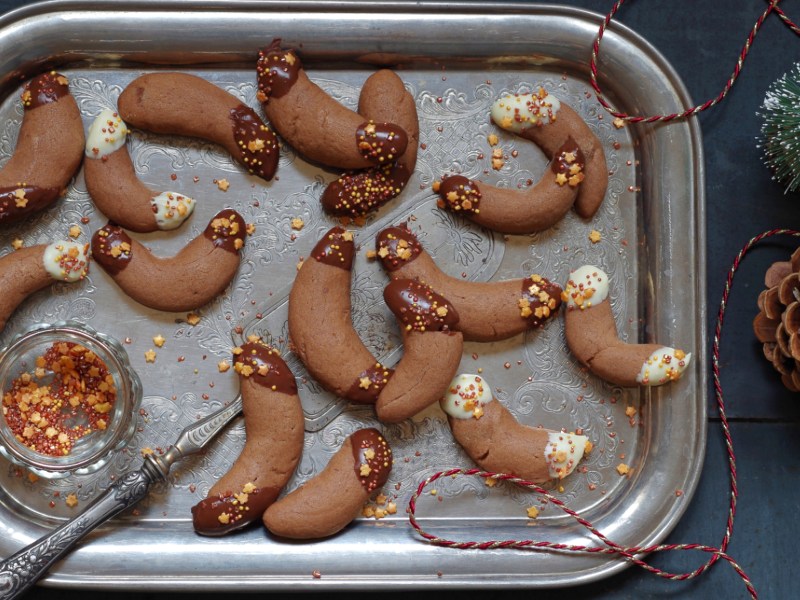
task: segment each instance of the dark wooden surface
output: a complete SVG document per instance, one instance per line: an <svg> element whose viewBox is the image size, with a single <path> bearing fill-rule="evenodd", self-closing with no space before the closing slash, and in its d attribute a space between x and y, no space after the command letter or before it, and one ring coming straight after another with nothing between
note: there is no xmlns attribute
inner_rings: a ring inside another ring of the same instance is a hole
<svg viewBox="0 0 800 600"><path fill-rule="evenodd" d="M784 259L800 242L783 238L762 245L744 262L731 295L722 343L722 379L737 459L740 496L733 539L729 552L750 576L762 598L797 598L793 574L794 553L799 527L795 524L800 488L798 469L800 398L784 389L763 357L750 329L757 296L762 286L764 271L772 261ZM768 86L800 59L800 40L773 15L768 19L753 46L742 75L727 100L701 117L707 184L707 253L708 329L710 341L725 279L735 254L754 235L773 228L800 228L800 193L784 194L782 187L771 180L757 145L761 121L757 114ZM767 2L756 0L728 0L724 3L690 0L652 1L638 0L623 7L618 19L648 39L676 68L697 104L717 94L729 76L746 37ZM431 592L415 594L441 600L472 598L569 598L745 598L745 589L729 565L720 563L710 572L691 582L666 582L635 567L599 583L565 590L511 590L493 589ZM682 521L667 538L667 542L720 545L727 515L729 482L725 449L712 389L708 388L708 450L700 485ZM679 552L650 558L654 565L676 572L693 570L707 558L699 552ZM94 600L110 597L107 591L36 589L29 597L53 600ZM564 0L564 4L605 12L611 8L612 0ZM114 593L116 600L139 598L162 600L176 594ZM794 19L800 22L800 3L787 0L781 4ZM16 0L0 0L2 12L26 3ZM380 598L393 600L407 595L380 591ZM191 594L197 600L208 600L220 594ZM351 597L363 594L341 593L324 596ZM304 599L316 596L305 592L294 597ZM480 558L464 558L480 566Z"/></svg>

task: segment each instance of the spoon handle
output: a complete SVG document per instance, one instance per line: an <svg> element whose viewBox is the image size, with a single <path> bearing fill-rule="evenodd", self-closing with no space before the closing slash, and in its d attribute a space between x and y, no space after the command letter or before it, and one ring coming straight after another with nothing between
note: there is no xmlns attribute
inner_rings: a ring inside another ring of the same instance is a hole
<svg viewBox="0 0 800 600"><path fill-rule="evenodd" d="M24 593L49 570L50 566L70 551L78 541L108 519L128 508L133 506L146 496L150 486L154 481L161 478L160 472L154 467L151 461L146 460L140 470L127 472L104 491L82 514L67 522L0 563L0 600L10 600Z"/></svg>
<svg viewBox="0 0 800 600"><path fill-rule="evenodd" d="M92 503L84 512L0 563L0 600L12 600L26 591L49 570L50 566L70 551L78 541L108 519L133 506L146 496L152 483L166 477L171 466L178 459L199 451L225 427L242 409L242 399L240 394L236 399L223 408L188 426L182 431L175 444L162 455L147 455L141 468L135 471L129 471L119 478L100 495Z"/></svg>

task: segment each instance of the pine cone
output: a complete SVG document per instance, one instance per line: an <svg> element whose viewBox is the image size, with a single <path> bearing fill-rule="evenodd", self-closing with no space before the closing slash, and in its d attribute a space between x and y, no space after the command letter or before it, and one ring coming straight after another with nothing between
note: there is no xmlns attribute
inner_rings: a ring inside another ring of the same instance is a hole
<svg viewBox="0 0 800 600"><path fill-rule="evenodd" d="M792 391L800 392L800 247L792 255L790 261L776 262L770 266L765 275L765 285L767 289L761 292L758 298L759 312L754 319L753 328L757 339L763 343L764 354L780 374L783 384Z"/></svg>

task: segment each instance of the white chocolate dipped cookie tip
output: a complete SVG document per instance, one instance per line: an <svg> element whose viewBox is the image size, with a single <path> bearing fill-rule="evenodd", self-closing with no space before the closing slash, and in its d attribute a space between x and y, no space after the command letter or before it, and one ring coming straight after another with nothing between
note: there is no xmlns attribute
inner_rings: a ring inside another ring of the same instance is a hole
<svg viewBox="0 0 800 600"><path fill-rule="evenodd" d="M483 406L493 400L493 394L490 387L481 375L461 373L454 377L445 395L440 401L440 406L448 416L459 419L480 418L483 413Z"/></svg>
<svg viewBox="0 0 800 600"><path fill-rule="evenodd" d="M152 198L151 202L157 225L160 230L172 230L178 228L192 213L195 207L195 201L191 198L175 192L165 191Z"/></svg>
<svg viewBox="0 0 800 600"><path fill-rule="evenodd" d="M491 116L494 123L506 130L518 134L525 130L535 126L541 126L549 124L557 119L557 114L561 106L560 100L542 88L536 93L503 95L494 102L491 109Z"/></svg>
<svg viewBox="0 0 800 600"><path fill-rule="evenodd" d="M103 158L125 145L128 130L125 123L113 109L103 109L90 126L86 138L85 155L92 158Z"/></svg>
<svg viewBox="0 0 800 600"><path fill-rule="evenodd" d="M548 432L548 441L545 452L549 475L554 479L563 479L573 472L583 457L589 443L586 436L572 433L558 432Z"/></svg>
<svg viewBox="0 0 800 600"><path fill-rule="evenodd" d="M679 380L690 363L692 355L681 350L665 346L653 352L646 360L636 378L637 383L646 386L656 386Z"/></svg>
<svg viewBox="0 0 800 600"><path fill-rule="evenodd" d="M88 272L88 266L87 249L85 245L70 241L57 241L50 244L45 248L43 256L43 266L53 279L60 281L75 282L84 278Z"/></svg>
<svg viewBox="0 0 800 600"><path fill-rule="evenodd" d="M598 267L591 265L585 265L569 273L571 274L562 294L562 299L567 305L568 310L577 309L585 309L602 302L608 298L609 288L609 279L607 274Z"/></svg>

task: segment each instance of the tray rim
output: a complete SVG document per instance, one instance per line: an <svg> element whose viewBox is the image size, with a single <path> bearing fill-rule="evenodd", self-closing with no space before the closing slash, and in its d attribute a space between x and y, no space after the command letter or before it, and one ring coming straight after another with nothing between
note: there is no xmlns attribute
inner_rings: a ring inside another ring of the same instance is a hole
<svg viewBox="0 0 800 600"><path fill-rule="evenodd" d="M290 12L376 12L369 1L305 0L289 3L272 0L194 0L190 2L149 0L93 2L77 0L46 0L12 10L0 18L0 37L7 28L19 25L23 21L66 11L110 12L138 10L156 12L167 12L173 10L218 13L245 12L254 10ZM689 192L694 201L698 258L703 259L695 265L697 275L694 293L700 305L695 309L698 321L696 330L697 388L705 398L707 394L706 333L707 308L706 304L705 225L705 179L702 142L699 124L695 121L688 122L691 149L698 159L693 174L694 188ZM359 589L372 589L382 581L397 589L413 589L441 587L470 587L481 584L475 580L401 580L394 576L384 577L379 581L368 576L355 580L323 580L304 585L302 580L289 578L279 581L270 576L255 579L261 585L256 589L309 589L323 587L330 590ZM675 504L669 515L648 537L649 543L658 543L671 531L685 511L697 487L704 460L707 434L706 403L697 401L695 407L700 426L696 440L700 453L686 477L690 485L684 488L684 501ZM667 60L648 42L632 30L618 23L612 23L607 32L636 45L637 49L646 51L649 59L656 64L676 95L687 107L692 105L690 97L682 81ZM543 13L573 18L597 29L604 16L588 10L558 5L503 2L491 5L492 13L502 12L532 15ZM472 15L486 14L487 6L473 0L454 2L396 0L380 5L380 13L392 13L399 10L409 14L421 12L460 11ZM95 574L89 578L56 572L43 580L44 585L101 589L119 588L119 580L109 580ZM145 587L154 590L212 589L214 582L226 586L233 582L216 576L205 578L172 578L168 581L147 581ZM575 585L605 578L630 566L626 561L615 561L598 570L562 585ZM483 585L524 588L553 586L529 580L512 581L486 580ZM127 582L128 586L142 584L146 579L133 577ZM206 587L198 587L198 583L205 583ZM636 125L638 131L644 125Z"/></svg>

